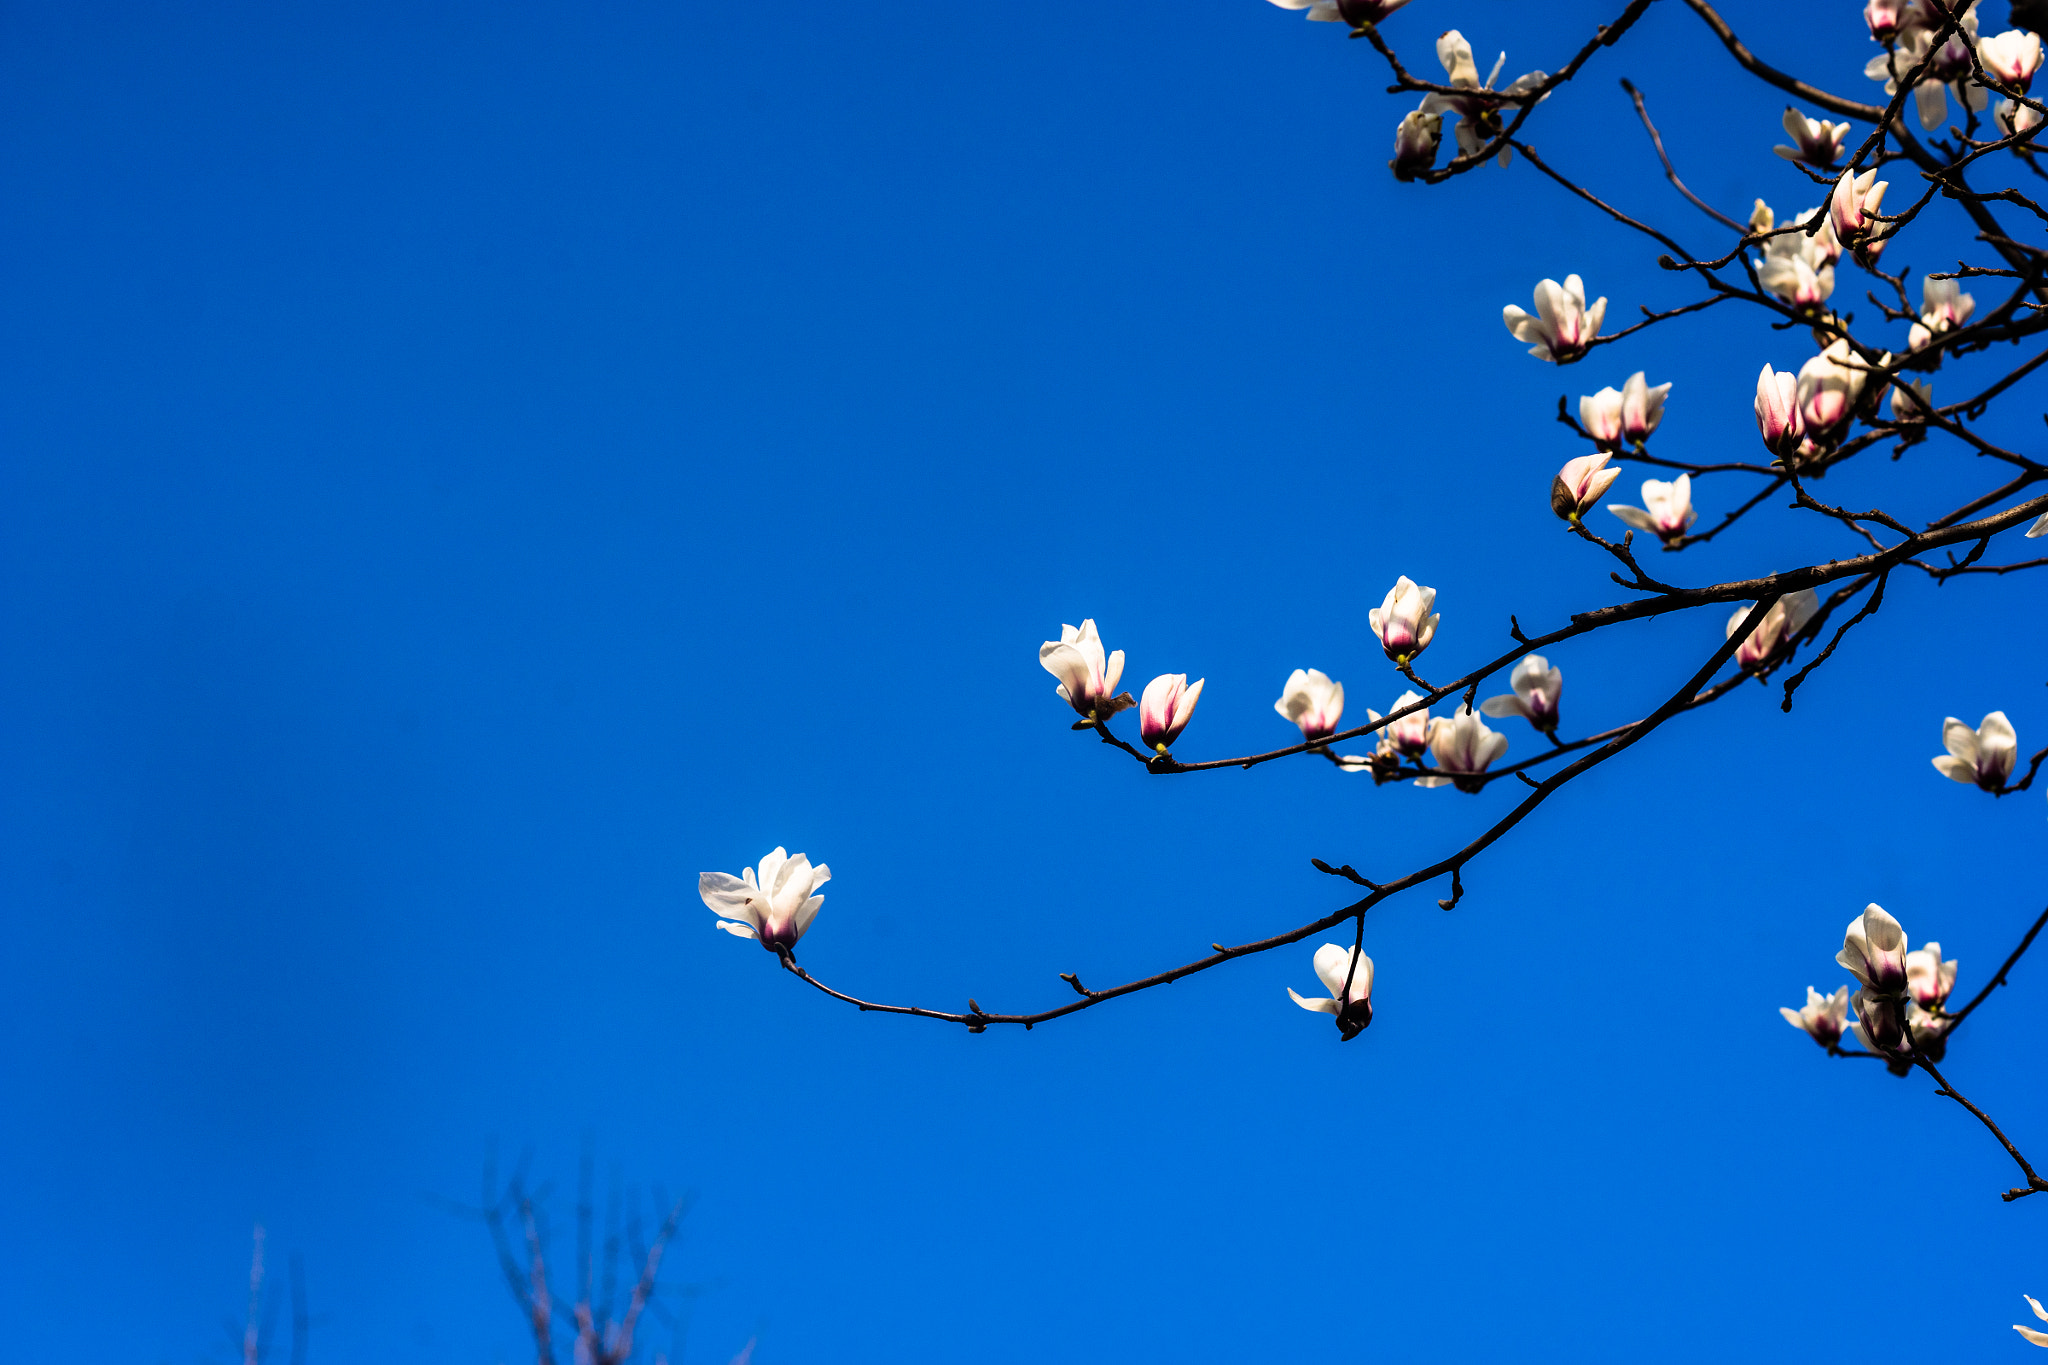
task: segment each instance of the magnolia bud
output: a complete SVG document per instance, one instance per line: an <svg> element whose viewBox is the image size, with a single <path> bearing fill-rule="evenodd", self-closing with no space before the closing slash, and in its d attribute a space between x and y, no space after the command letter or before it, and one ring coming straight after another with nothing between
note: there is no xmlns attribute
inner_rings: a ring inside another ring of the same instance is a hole
<svg viewBox="0 0 2048 1365"><path fill-rule="evenodd" d="M1794 373L1776 372L1766 363L1760 374L1755 397L1755 415L1764 444L1776 455L1786 459L1796 453L1806 432L1797 399L1798 379Z"/></svg>
<svg viewBox="0 0 2048 1365"><path fill-rule="evenodd" d="M1562 519L1572 523L1597 504L1599 499L1618 476L1619 470L1604 468L1611 456L1604 452L1598 454L1577 457L1568 462L1554 478L1550 498L1552 511Z"/></svg>
<svg viewBox="0 0 2048 1365"><path fill-rule="evenodd" d="M1417 109L1406 114L1397 127L1394 155L1389 164L1394 176L1401 181L1412 181L1417 175L1434 167L1441 140L1442 114Z"/></svg>

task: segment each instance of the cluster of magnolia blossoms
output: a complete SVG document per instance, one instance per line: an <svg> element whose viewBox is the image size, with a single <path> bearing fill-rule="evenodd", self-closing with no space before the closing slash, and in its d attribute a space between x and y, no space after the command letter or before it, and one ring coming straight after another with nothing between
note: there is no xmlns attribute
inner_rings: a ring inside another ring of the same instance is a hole
<svg viewBox="0 0 2048 1365"><path fill-rule="evenodd" d="M1884 1058L1894 1074L1908 1075L1916 1055L1935 1063L1941 1061L1954 1020L1944 1009L1956 981L1958 962L1943 959L1940 943L1930 941L1918 950L1908 951L1906 933L1897 920L1873 903L1848 926L1836 961L1856 978L1859 987L1852 995L1846 986L1825 997L1809 985L1804 1008L1780 1007L1784 1018L1830 1052L1839 1051L1845 1031L1872 1053Z"/></svg>
<svg viewBox="0 0 2048 1365"><path fill-rule="evenodd" d="M1965 5L1948 33L1948 7L1936 0L1869 0L1864 13L1872 37L1888 49L1866 63L1865 76L1883 82L1886 95L1896 95L1901 83L1909 81L1922 129L1939 133L1948 118L1948 95L1952 94L1971 116L1986 108L1989 87L2005 93L1996 116L2009 133L2022 131L2039 121L2039 115L2014 98L2025 95L2044 58L2041 41L2034 33L2016 29L1981 39L1976 6Z"/></svg>

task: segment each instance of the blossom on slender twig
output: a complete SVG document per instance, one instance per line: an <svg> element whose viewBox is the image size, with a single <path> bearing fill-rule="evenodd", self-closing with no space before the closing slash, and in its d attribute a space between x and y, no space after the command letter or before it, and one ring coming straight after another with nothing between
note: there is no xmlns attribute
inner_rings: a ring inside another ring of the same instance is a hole
<svg viewBox="0 0 2048 1365"><path fill-rule="evenodd" d="M1868 249L1865 240L1882 226L1877 217L1889 182L1876 180L1876 169L1859 174L1846 169L1837 180L1829 198L1829 221L1837 240L1846 248L1861 249L1868 260L1874 260L1877 252Z"/></svg>
<svg viewBox="0 0 2048 1365"><path fill-rule="evenodd" d="M1958 782L1974 784L1987 791L2000 791L2013 771L2017 760L2017 734L2003 711L1994 711L1985 715L1976 729L1953 717L1944 718L1942 738L1947 754L1933 758L1931 762L1942 774Z"/></svg>
<svg viewBox="0 0 2048 1365"><path fill-rule="evenodd" d="M1783 126L1793 141L1792 146L1778 145L1772 150L1781 157L1822 169L1831 168L1841 155L1843 142L1852 126L1847 122L1836 123L1808 118L1788 105L1783 116Z"/></svg>
<svg viewBox="0 0 2048 1365"><path fill-rule="evenodd" d="M1805 434L1805 427L1797 396L1799 378L1791 372L1775 372L1767 363L1760 372L1755 399L1755 414L1760 433L1767 448L1780 457L1788 457L1799 449Z"/></svg>
<svg viewBox="0 0 2048 1365"><path fill-rule="evenodd" d="M1912 88L1920 123L1925 131L1939 132L1947 118L1947 95L1952 92L1967 109L1981 111L1986 103L1986 91L1972 80L1972 54L1978 47L1978 17L1974 5L1960 16L1957 30L1936 46L1931 27L1940 17L1917 5L1909 12L1901 7L1900 21L1887 36L1896 40L1891 49L1870 59L1865 68L1867 78L1883 81L1886 95L1896 95L1899 81L1920 73ZM1873 36L1878 36L1876 22L1872 22Z"/></svg>
<svg viewBox="0 0 2048 1365"><path fill-rule="evenodd" d="M1909 350L1916 352L1925 348L1935 336L1961 326L1968 321L1974 311L1974 297L1961 289L1958 280L1927 277L1922 280L1923 307L1919 319L1909 332Z"/></svg>
<svg viewBox="0 0 2048 1365"><path fill-rule="evenodd" d="M1382 752L1405 758L1419 757L1428 747L1431 720L1427 706L1389 723L1379 733L1379 747ZM1424 699L1413 690L1403 691L1390 708L1390 716ZM1374 721L1380 720L1379 715L1369 710L1368 715Z"/></svg>
<svg viewBox="0 0 2048 1365"><path fill-rule="evenodd" d="M1622 411L1623 393L1609 385L1590 395L1583 395L1579 402L1579 416L1581 426L1589 437L1602 447L1612 449L1619 445L1622 434Z"/></svg>
<svg viewBox="0 0 2048 1365"><path fill-rule="evenodd" d="M1398 664L1408 662L1425 650L1433 638L1440 618L1432 609L1437 594L1434 588L1420 587L1403 574L1389 591L1380 607L1371 609L1368 614L1369 625L1379 640L1388 658Z"/></svg>
<svg viewBox="0 0 2048 1365"><path fill-rule="evenodd" d="M1469 792L1479 791L1484 784L1474 779L1510 747L1507 737L1490 729L1469 707L1461 707L1453 717L1438 717L1430 723L1430 749L1432 766L1444 775L1419 778L1416 785L1431 788L1449 784Z"/></svg>
<svg viewBox="0 0 2048 1365"><path fill-rule="evenodd" d="M1543 656L1531 653L1519 662L1510 675L1511 694L1502 694L1486 699L1479 708L1486 716L1500 718L1515 715L1524 716L1539 732L1552 733L1558 725L1562 677L1561 669L1551 667Z"/></svg>
<svg viewBox="0 0 2048 1365"><path fill-rule="evenodd" d="M1906 935L1898 921L1873 902L1845 930L1843 945L1835 960L1855 976L1866 991L1879 996L1895 996L1905 989L1907 982Z"/></svg>
<svg viewBox="0 0 2048 1365"><path fill-rule="evenodd" d="M700 873L700 898L720 918L717 927L737 936L757 939L763 947L778 953L792 949L807 930L822 904L822 896L814 893L831 877L827 865L812 866L804 853L791 857L779 846L760 860L758 878L754 867L745 868L740 878L719 872Z"/></svg>
<svg viewBox="0 0 2048 1365"><path fill-rule="evenodd" d="M1427 114L1457 113L1458 119L1454 132L1461 156L1475 156L1504 129L1498 110L1503 104L1520 103L1548 78L1542 70L1527 72L1501 90L1494 87L1505 62L1505 52L1501 53L1483 85L1479 80L1470 45L1456 29L1440 34L1435 51L1446 73L1446 84L1456 88L1457 93L1429 92L1418 111ZM1497 163L1506 166L1511 156L1503 145ZM1538 97L1538 102L1548 97L1546 93Z"/></svg>
<svg viewBox="0 0 2048 1365"><path fill-rule="evenodd" d="M2040 37L2033 32L2016 29L1981 39L1977 46L1979 61L1986 75L2024 93L2043 62L2043 49Z"/></svg>
<svg viewBox="0 0 2048 1365"><path fill-rule="evenodd" d="M1291 673L1275 706L1276 713L1299 726L1304 738L1312 742L1326 739L1337 729L1344 706L1344 687L1317 669L1296 669Z"/></svg>
<svg viewBox="0 0 2048 1365"><path fill-rule="evenodd" d="M1569 522L1577 521L1594 506L1618 476L1620 470L1605 468L1611 456L1605 451L1596 454L1576 457L1566 463L1553 480L1550 496L1551 508L1557 516Z"/></svg>
<svg viewBox="0 0 2048 1365"><path fill-rule="evenodd" d="M1769 661L1791 640L1797 636L1818 609L1818 599L1814 589L1803 589L1786 594L1777 601L1737 649L1734 657L1738 665L1746 669L1754 669ZM1752 608L1745 605L1737 607L1729 619L1725 633L1732 637Z"/></svg>
<svg viewBox="0 0 2048 1365"><path fill-rule="evenodd" d="M1898 996L1874 992L1866 988L1856 991L1851 1002L1857 1016L1850 1026L1854 1036L1867 1050L1889 1058L1897 1058L1908 1051L1909 1034L1905 1010Z"/></svg>
<svg viewBox="0 0 2048 1365"><path fill-rule="evenodd" d="M1534 289L1535 316L1514 304L1503 308L1503 322L1516 339L1530 343L1530 355L1561 364L1579 359L1598 335L1608 301L1603 297L1587 307L1583 282L1577 274L1568 275L1562 285L1546 277Z"/></svg>
<svg viewBox="0 0 2048 1365"><path fill-rule="evenodd" d="M1941 956L1942 950L1939 942L1931 941L1906 955L1906 972L1908 989L1914 1001L1924 1009L1933 1010L1941 1008L1955 986L1959 962L1953 959L1944 961Z"/></svg>
<svg viewBox="0 0 2048 1365"><path fill-rule="evenodd" d="M1810 985L1807 989L1807 1002L1803 1008L1780 1007L1781 1014L1791 1025L1804 1031L1822 1047L1832 1049L1838 1045L1845 1029L1850 993L1846 986L1838 988L1833 994L1824 997Z"/></svg>
<svg viewBox="0 0 2048 1365"><path fill-rule="evenodd" d="M1288 995L1303 1009L1335 1015L1344 1038L1348 1040L1367 1027L1372 1021L1371 996L1374 972L1373 960L1359 951L1327 942L1316 950L1313 961L1315 973L1329 993L1328 998L1307 998L1288 987Z"/></svg>
<svg viewBox="0 0 2048 1365"><path fill-rule="evenodd" d="M1114 693L1124 665L1124 651L1118 650L1106 656L1093 619L1085 619L1080 628L1062 624L1061 640L1043 642L1039 657L1042 666L1060 680L1055 692L1087 721L1103 720L1136 704L1129 694Z"/></svg>
<svg viewBox="0 0 2048 1365"><path fill-rule="evenodd" d="M1434 167L1441 142L1442 130L1442 115L1421 107L1405 115L1397 126L1394 155L1389 164L1396 178L1403 181L1411 181L1419 174Z"/></svg>
<svg viewBox="0 0 2048 1365"><path fill-rule="evenodd" d="M1622 391L1621 426L1623 437L1640 445L1659 425L1665 402L1673 385L1669 382L1652 387L1647 384L1645 373L1640 370L1629 377Z"/></svg>
<svg viewBox="0 0 2048 1365"><path fill-rule="evenodd" d="M1199 680L1188 686L1185 674L1159 676L1146 686L1140 700L1140 729L1143 743L1163 755L1191 720L1206 680Z"/></svg>
<svg viewBox="0 0 2048 1365"><path fill-rule="evenodd" d="M1632 528L1655 533L1666 544L1682 538L1698 517L1690 498L1690 475L1683 473L1671 481L1645 480L1640 488L1645 507L1609 504L1607 510Z"/></svg>
<svg viewBox="0 0 2048 1365"><path fill-rule="evenodd" d="M2016 1324L2013 1329L2029 1342L2038 1346L2048 1347L2048 1334L2040 1331ZM2042 1304L2031 1296L2022 1294L2037 1318L2044 1322L2048 1322L2048 1308L2044 1308Z"/></svg>
<svg viewBox="0 0 2048 1365"><path fill-rule="evenodd" d="M1846 337L1831 342L1822 352L1805 363L1799 371L1796 392L1807 440L1802 450L1811 450L1836 443L1854 413L1870 377L1871 367L1852 350ZM1880 358L1880 364L1890 363L1888 352Z"/></svg>
<svg viewBox="0 0 2048 1365"><path fill-rule="evenodd" d="M1902 424L1924 423L1932 413L1931 380L1908 380L1900 379L1891 386L1888 396L1888 403L1892 421Z"/></svg>

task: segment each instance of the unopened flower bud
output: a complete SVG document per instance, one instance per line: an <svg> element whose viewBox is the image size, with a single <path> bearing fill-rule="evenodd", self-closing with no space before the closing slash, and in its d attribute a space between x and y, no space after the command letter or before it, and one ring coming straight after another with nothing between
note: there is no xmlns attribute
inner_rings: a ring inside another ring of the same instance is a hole
<svg viewBox="0 0 2048 1365"><path fill-rule="evenodd" d="M1896 996L1907 986L1906 937L1899 922L1873 902L1857 919L1851 921L1845 933L1843 946L1836 956L1837 963L1851 972L1867 991L1882 996Z"/></svg>
<svg viewBox="0 0 2048 1365"><path fill-rule="evenodd" d="M1898 997L1878 994L1865 989L1857 991L1851 1001L1858 1017L1851 1027L1857 1039L1870 1051L1891 1059L1909 1051L1903 1003Z"/></svg>
<svg viewBox="0 0 2048 1365"><path fill-rule="evenodd" d="M1604 468L1611 457L1606 451L1594 455L1580 456L1568 461L1554 478L1550 496L1551 508L1558 517L1569 522L1578 521L1585 513L1593 508L1618 476L1620 470Z"/></svg>
<svg viewBox="0 0 2048 1365"><path fill-rule="evenodd" d="M1647 385L1645 373L1639 370L1626 380L1622 393L1621 418L1621 434L1631 442L1641 444L1659 425L1664 404L1673 384L1669 382L1653 387Z"/></svg>
<svg viewBox="0 0 2048 1365"><path fill-rule="evenodd" d="M1421 587L1403 575L1389 591L1380 607L1371 609L1368 614L1370 628L1379 639L1388 658L1398 664L1408 662L1425 650L1433 638L1440 618L1432 609L1437 594L1435 588Z"/></svg>
<svg viewBox="0 0 2048 1365"><path fill-rule="evenodd" d="M1397 126L1394 154L1389 164L1395 178L1405 182L1434 167L1442 136L1442 114L1418 109L1405 115Z"/></svg>
<svg viewBox="0 0 2048 1365"><path fill-rule="evenodd" d="M1188 685L1185 674L1159 676L1147 685L1140 699L1140 730L1143 743L1163 755L1191 721L1206 679Z"/></svg>
<svg viewBox="0 0 2048 1365"><path fill-rule="evenodd" d="M1622 417L1623 393L1611 387L1602 388L1594 394L1582 396L1579 405L1580 424L1590 438L1603 448L1615 448L1622 438Z"/></svg>
<svg viewBox="0 0 2048 1365"><path fill-rule="evenodd" d="M1775 372L1767 363L1759 376L1755 401L1756 420L1765 445L1776 455L1785 459L1796 453L1805 434L1804 423L1797 400L1798 380L1796 374Z"/></svg>

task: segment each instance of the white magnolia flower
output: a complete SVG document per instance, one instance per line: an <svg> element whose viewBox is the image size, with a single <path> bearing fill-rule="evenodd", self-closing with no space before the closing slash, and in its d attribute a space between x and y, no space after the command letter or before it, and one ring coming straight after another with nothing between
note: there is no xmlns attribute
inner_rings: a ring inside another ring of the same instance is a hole
<svg viewBox="0 0 2048 1365"><path fill-rule="evenodd" d="M1797 451L1805 436L1805 427L1797 396L1798 380L1794 374L1776 372L1766 363L1759 377L1755 400L1756 420L1764 443L1775 454L1785 458Z"/></svg>
<svg viewBox="0 0 2048 1365"><path fill-rule="evenodd" d="M2043 49L2041 40L2035 33L2023 30L2012 30L1980 40L1977 47L1979 60L1987 76L2025 93L2033 76L2043 64Z"/></svg>
<svg viewBox="0 0 2048 1365"><path fill-rule="evenodd" d="M1424 108L1418 108L1404 116L1397 126L1394 156L1389 164L1396 178L1403 181L1413 180L1415 176L1434 167L1440 146L1442 133L1442 115Z"/></svg>
<svg viewBox="0 0 2048 1365"><path fill-rule="evenodd" d="M1758 667L1769 660L1789 641L1797 636L1818 609L1817 593L1812 589L1803 589L1783 595L1737 649L1734 657L1738 665L1746 669ZM1736 607L1728 622L1725 634L1732 637L1751 610L1750 605Z"/></svg>
<svg viewBox="0 0 2048 1365"><path fill-rule="evenodd" d="M1380 753L1402 758L1418 758L1428 747L1431 720L1427 706L1389 723L1379 733L1378 749ZM1394 714L1424 699L1418 693L1408 689L1393 703L1388 714ZM1368 709L1368 715L1373 722L1381 717Z"/></svg>
<svg viewBox="0 0 2048 1365"><path fill-rule="evenodd" d="M1503 308L1503 322L1518 341L1530 342L1530 354L1561 364L1579 359L1598 334L1608 301L1603 297L1587 307L1583 282L1577 274L1569 274L1562 285L1548 278L1539 281L1534 290L1535 316L1511 304Z"/></svg>
<svg viewBox="0 0 2048 1365"><path fill-rule="evenodd" d="M1616 447L1621 440L1623 393L1610 386L1601 388L1595 394L1582 396L1579 403L1580 425L1594 441L1604 447Z"/></svg>
<svg viewBox="0 0 2048 1365"><path fill-rule="evenodd" d="M1782 157L1823 169L1831 167L1841 154L1843 141L1852 127L1848 122L1837 123L1810 119L1788 105L1783 118L1783 125L1793 142L1792 146L1778 145L1773 150Z"/></svg>
<svg viewBox="0 0 2048 1365"><path fill-rule="evenodd" d="M1490 697L1482 703L1481 710L1486 716L1500 718L1515 715L1524 716L1539 732L1553 732L1558 724L1562 679L1562 670L1550 666L1543 656L1531 653L1517 664L1510 677L1513 693Z"/></svg>
<svg viewBox="0 0 2048 1365"><path fill-rule="evenodd" d="M2048 1334L2020 1325L2014 1325L2014 1330L2030 1343L2039 1346L2048 1347ZM2044 1322L2048 1322L2048 1312L2039 1301L2028 1295L2023 1296L2037 1318Z"/></svg>
<svg viewBox="0 0 2048 1365"><path fill-rule="evenodd" d="M1877 252L1869 249L1865 239L1883 226L1875 216L1879 211L1889 182L1876 180L1876 169L1859 174L1847 169L1837 180L1829 198L1829 221L1837 239L1844 247L1863 248L1866 259L1874 260Z"/></svg>
<svg viewBox="0 0 2048 1365"><path fill-rule="evenodd" d="M1962 290L1957 280L1927 277L1922 281L1923 309L1909 336L1909 350L1916 352L1926 347L1935 336L1961 326L1968 321L1974 311L1974 297Z"/></svg>
<svg viewBox="0 0 2048 1365"><path fill-rule="evenodd" d="M1556 515L1567 521L1576 521L1594 506L1618 476L1620 470L1605 468L1611 456L1605 451L1592 455L1580 456L1568 461L1554 478L1550 495L1551 508Z"/></svg>
<svg viewBox="0 0 2048 1365"><path fill-rule="evenodd" d="M1788 232L1768 239L1764 256L1756 259L1758 277L1764 288L1794 308L1817 308L1831 297L1835 284L1833 264L1824 258L1824 248L1817 233L1811 237L1799 232Z"/></svg>
<svg viewBox="0 0 2048 1365"><path fill-rule="evenodd" d="M1275 709L1282 717L1299 726L1305 740L1314 741L1325 739L1338 728L1344 705L1344 687L1317 669L1296 669L1289 675L1281 696L1275 703Z"/></svg>
<svg viewBox="0 0 2048 1365"><path fill-rule="evenodd" d="M1480 774L1510 746L1506 736L1492 730L1468 707L1462 707L1453 717L1434 719L1430 728L1430 749L1433 767L1445 775L1417 778L1417 785L1430 788L1451 784L1468 791L1478 791L1483 784L1469 780Z"/></svg>
<svg viewBox="0 0 2048 1365"><path fill-rule="evenodd" d="M1307 19L1311 21L1342 22L1356 28L1378 23L1407 4L1410 0L1270 0L1278 7L1290 10L1308 10Z"/></svg>
<svg viewBox="0 0 2048 1365"><path fill-rule="evenodd" d="M1346 1041L1368 1026L1372 1018L1371 996L1374 972L1372 960L1361 952L1328 942L1316 950L1313 961L1315 973L1329 993L1327 998L1307 998L1288 987L1288 995L1303 1009L1335 1015Z"/></svg>
<svg viewBox="0 0 2048 1365"><path fill-rule="evenodd" d="M1607 510L1632 528L1655 533L1667 544L1684 536L1697 517L1690 495L1690 475L1682 473L1673 481L1645 480L1641 485L1644 508L1625 505L1608 505Z"/></svg>
<svg viewBox="0 0 2048 1365"><path fill-rule="evenodd" d="M1934 16L1916 8L1915 20L1896 29L1896 42L1890 51L1871 58L1864 71L1870 79L1883 80L1886 95L1897 94L1898 81L1927 66L1912 90L1922 128L1928 132L1940 131L1947 118L1947 94L1952 92L1969 109L1982 111L1987 98L1984 89L1971 80L1973 51L1978 45L1978 18L1974 6L1962 15L1958 32L1952 34L1936 49L1932 31L1926 26L1935 22Z"/></svg>
<svg viewBox="0 0 2048 1365"><path fill-rule="evenodd" d="M1641 444L1659 425L1665 402L1673 385L1669 382L1653 387L1647 384L1644 371L1637 371L1626 381L1622 393L1622 433L1628 440Z"/></svg>
<svg viewBox="0 0 2048 1365"><path fill-rule="evenodd" d="M1888 42L1909 28L1924 23L1924 17L1919 10L1917 0L1867 0L1864 13L1872 38L1881 42Z"/></svg>
<svg viewBox="0 0 2048 1365"><path fill-rule="evenodd" d="M791 857L779 846L760 860L758 880L755 868L747 867L739 878L720 872L700 873L700 895L707 907L720 917L717 927L737 936L757 939L766 949L779 952L792 949L807 930L822 904L822 896L813 893L831 877L827 865L812 866L804 853Z"/></svg>
<svg viewBox="0 0 2048 1365"><path fill-rule="evenodd" d="M2025 133L2040 125L2044 115L2030 106L2011 99L2001 99L1993 114L2007 136L2015 136Z"/></svg>
<svg viewBox="0 0 2048 1365"><path fill-rule="evenodd" d="M1853 1035L1867 1050L1888 1057L1900 1057L1908 1051L1909 1034L1906 1013L1899 998L1895 995L1874 992L1866 988L1858 990L1850 1001L1858 1017L1850 1024Z"/></svg>
<svg viewBox="0 0 2048 1365"><path fill-rule="evenodd" d="M1420 654L1432 640L1440 618L1432 609L1437 594L1434 588L1420 587L1403 575L1389 591L1380 607L1369 610L1369 626L1380 641L1388 658L1398 663L1407 662Z"/></svg>
<svg viewBox="0 0 2048 1365"><path fill-rule="evenodd" d="M1039 657L1042 666L1060 680L1055 692L1083 717L1090 720L1104 719L1137 703L1127 694L1114 694L1124 665L1124 651L1117 650L1106 657L1093 619L1086 619L1079 628L1063 624L1060 640L1043 642Z"/></svg>
<svg viewBox="0 0 2048 1365"><path fill-rule="evenodd" d="M1907 983L1906 936L1899 922L1873 902L1846 929L1842 948L1835 960L1855 976L1867 992L1880 996L1893 996L1904 990Z"/></svg>
<svg viewBox="0 0 2048 1365"><path fill-rule="evenodd" d="M1189 687L1185 674L1159 676L1146 686L1140 701L1140 723L1141 737L1145 745L1163 754L1179 736L1191 720L1206 680L1199 680Z"/></svg>
<svg viewBox="0 0 2048 1365"><path fill-rule="evenodd" d="M1887 396L1892 420L1901 424L1924 422L1932 411L1931 380L1900 380L1891 387Z"/></svg>
<svg viewBox="0 0 2048 1365"><path fill-rule="evenodd" d="M1831 1049L1838 1045L1845 1028L1850 993L1847 987L1841 987L1826 997L1810 986L1807 990L1807 1002L1803 1008L1780 1007L1781 1014L1791 1025L1804 1031L1823 1047Z"/></svg>
<svg viewBox="0 0 2048 1365"><path fill-rule="evenodd" d="M1937 1064L1945 1057L1946 1037L1954 1026L1954 1020L1909 1001L1906 1007L1907 1024L1913 1051ZM1892 1069L1898 1074L1907 1074L1910 1068L1902 1068L1895 1065Z"/></svg>
<svg viewBox="0 0 2048 1365"><path fill-rule="evenodd" d="M1852 350L1846 338L1837 338L1820 354L1809 360L1799 371L1796 389L1797 399L1807 435L1806 449L1833 443L1847 425L1868 382L1872 368ZM1881 357L1879 364L1889 364L1890 356L1888 352Z"/></svg>
<svg viewBox="0 0 2048 1365"><path fill-rule="evenodd" d="M2016 732L2002 711L1993 711L1985 716L1974 730L1955 717L1944 718L1942 740L1949 753L1930 760L1939 772L1955 781L1974 784L1987 791L2000 791L2013 771L2017 757Z"/></svg>
<svg viewBox="0 0 2048 1365"><path fill-rule="evenodd" d="M1942 961L1940 943L1931 941L1906 955L1906 973L1909 992L1915 1002L1923 1008L1931 1010L1941 1007L1953 990L1959 965L1957 960Z"/></svg>
<svg viewBox="0 0 2048 1365"><path fill-rule="evenodd" d="M1479 80L1470 45L1457 30L1447 31L1438 38L1435 50L1446 73L1446 84L1458 88L1459 94L1432 92L1426 95L1418 111L1425 114L1452 112L1459 116L1454 132L1462 156L1476 156L1503 128L1498 111L1504 103L1520 103L1548 78L1541 70L1525 73L1504 89L1496 90L1494 85L1505 63L1505 52L1501 53L1483 85ZM1508 164L1510 154L1504 146L1498 158L1500 166Z"/></svg>

